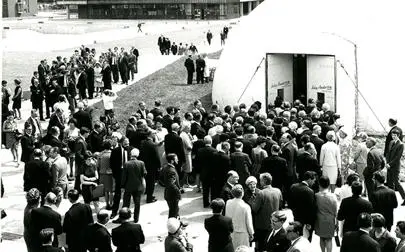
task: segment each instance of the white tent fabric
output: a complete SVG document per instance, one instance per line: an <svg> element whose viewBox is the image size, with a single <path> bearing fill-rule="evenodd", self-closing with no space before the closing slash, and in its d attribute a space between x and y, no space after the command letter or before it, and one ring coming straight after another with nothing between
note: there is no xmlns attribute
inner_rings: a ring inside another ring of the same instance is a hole
<svg viewBox="0 0 405 252"><path fill-rule="evenodd" d="M405 22L405 16L402 12L404 3L400 0L370 1L337 0L333 1L317 0L265 0L246 17L242 19L239 26L231 30L227 44L222 53L215 75L212 95L213 101L221 106L238 104L242 102L250 104L257 100L264 104L265 98L265 66L264 61L254 76L254 74L262 58L268 53L308 54L335 55L337 61L343 65L349 75L348 77L338 62L336 71L337 89L337 112L342 115L343 122L346 127L354 129L355 105L355 88L350 78L354 80L355 72L354 46L350 41L356 44L358 48L358 68L359 88L386 129L383 128L360 96L359 101L360 127L368 132L383 133L388 130L387 122L389 118L398 118L399 124L405 124L405 114L400 102L404 95L405 88L401 84L404 66L402 62L405 57L405 37L402 33ZM244 94L243 92L253 75L254 77Z"/></svg>

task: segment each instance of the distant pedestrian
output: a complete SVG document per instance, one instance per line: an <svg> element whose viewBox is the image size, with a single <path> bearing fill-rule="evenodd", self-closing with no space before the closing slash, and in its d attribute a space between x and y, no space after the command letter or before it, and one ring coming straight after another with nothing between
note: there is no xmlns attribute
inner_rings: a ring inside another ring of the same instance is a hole
<svg viewBox="0 0 405 252"><path fill-rule="evenodd" d="M138 33L141 32L143 32L141 28L142 28L142 24L144 23L138 23L137 28L138 26Z"/></svg>
<svg viewBox="0 0 405 252"><path fill-rule="evenodd" d="M221 42L221 46L225 45L225 40L226 38L224 33L222 31L220 34Z"/></svg>
<svg viewBox="0 0 405 252"><path fill-rule="evenodd" d="M21 80L19 79L15 79L14 82L16 87L15 88L14 97L13 95L12 101L13 99L13 103L12 107L16 116L17 120L21 120L21 110L20 112L21 107L22 93Z"/></svg>
<svg viewBox="0 0 405 252"><path fill-rule="evenodd" d="M206 37L209 45L211 45L211 41L213 37L213 36L210 30L208 30Z"/></svg>

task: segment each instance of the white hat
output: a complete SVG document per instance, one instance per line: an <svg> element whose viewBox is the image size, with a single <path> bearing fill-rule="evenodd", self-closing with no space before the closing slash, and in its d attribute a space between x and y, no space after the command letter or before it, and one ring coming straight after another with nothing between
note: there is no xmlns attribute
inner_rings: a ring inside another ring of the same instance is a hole
<svg viewBox="0 0 405 252"><path fill-rule="evenodd" d="M168 233L173 234L174 234L178 231L181 226L181 222L176 218L172 217L168 219L167 224Z"/></svg>
<svg viewBox="0 0 405 252"><path fill-rule="evenodd" d="M245 184L248 185L253 182L257 184L257 180L256 177L252 176L249 176L246 180Z"/></svg>

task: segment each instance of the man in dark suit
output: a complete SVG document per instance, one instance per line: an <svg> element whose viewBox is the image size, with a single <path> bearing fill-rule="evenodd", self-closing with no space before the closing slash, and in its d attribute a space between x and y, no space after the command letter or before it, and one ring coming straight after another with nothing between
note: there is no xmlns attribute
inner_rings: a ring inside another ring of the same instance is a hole
<svg viewBox="0 0 405 252"><path fill-rule="evenodd" d="M148 127L144 120L138 120L136 124L136 130L130 133L128 137L129 139L129 143L131 147L137 148L139 149L141 145L141 142L147 138L146 133L148 129Z"/></svg>
<svg viewBox="0 0 405 252"><path fill-rule="evenodd" d="M91 130L92 128L92 126L91 115L84 110L85 107L82 101L77 104L78 111L77 112L73 114L73 119L74 117L77 121L77 128L81 129L79 128L85 127Z"/></svg>
<svg viewBox="0 0 405 252"><path fill-rule="evenodd" d="M43 132L41 124L39 120L38 119L38 113L37 109L32 109L31 111L31 115L27 120L24 125L30 125L32 129L32 135L37 138L36 139L40 140L42 138Z"/></svg>
<svg viewBox="0 0 405 252"><path fill-rule="evenodd" d="M39 235L40 239L40 241L42 244L40 251L43 252L63 252L65 251L60 248L54 247L52 246L52 242L54 239L54 230L51 228L48 228L41 230Z"/></svg>
<svg viewBox="0 0 405 252"><path fill-rule="evenodd" d="M135 133L137 129L136 125L136 121L137 122L135 117L133 116L131 116L128 120L128 124L127 124L125 132L125 136L128 138Z"/></svg>
<svg viewBox="0 0 405 252"><path fill-rule="evenodd" d="M387 186L390 188L399 192L403 200L402 206L405 206L405 192L403 188L400 183L399 177L401 162L402 155L404 150L404 145L400 139L401 133L399 130L395 129L391 131L391 135L393 139L389 144L388 151L386 156L387 178Z"/></svg>
<svg viewBox="0 0 405 252"><path fill-rule="evenodd" d="M33 153L33 160L29 161L25 163L24 176L23 174L24 182L24 191L28 192L31 188L37 188L41 194L42 204L44 203L44 199L46 194L50 191L51 187L52 176L49 167L46 162L42 160L42 151L39 149L35 149Z"/></svg>
<svg viewBox="0 0 405 252"><path fill-rule="evenodd" d="M204 69L206 65L206 64L205 60L200 56L202 55L198 55L196 61L196 76L197 84L201 83L202 85L204 82Z"/></svg>
<svg viewBox="0 0 405 252"><path fill-rule="evenodd" d="M279 156L280 151L280 147L276 144L274 144L271 148L271 155L270 155L262 161L262 165L260 171L260 173L265 173L267 172L271 174L273 178L273 186L280 189L284 194L286 192L287 180L287 163L285 159Z"/></svg>
<svg viewBox="0 0 405 252"><path fill-rule="evenodd" d="M234 171L232 170L227 173L227 181L223 187L220 194L220 198L224 199L225 204L229 199L233 199L234 198L231 191L234 185L238 184L239 178L238 174Z"/></svg>
<svg viewBox="0 0 405 252"><path fill-rule="evenodd" d="M51 128L55 126L59 128L59 133L60 131L59 138L61 140L63 140L63 136L65 127L65 119L64 119L62 110L58 108L55 111L51 116L50 120L49 121L47 130L49 131Z"/></svg>
<svg viewBox="0 0 405 252"><path fill-rule="evenodd" d="M121 77L122 84L124 84L128 85L129 63L128 65L128 62L129 56L127 52L124 52L120 55L118 64L119 68L119 72Z"/></svg>
<svg viewBox="0 0 405 252"><path fill-rule="evenodd" d="M34 79L33 84L30 88L31 94L32 109L38 109L39 111L40 120L43 121L44 121L43 112L43 106L44 94L39 84L39 80L38 79Z"/></svg>
<svg viewBox="0 0 405 252"><path fill-rule="evenodd" d="M211 207L213 211L213 215L211 217L204 219L204 226L208 233L209 234L208 249L209 252L215 252L219 251L224 252L233 252L234 250L233 244L232 242L231 233L233 233L233 228L232 219L221 214L225 206L224 200L216 198L211 203Z"/></svg>
<svg viewBox="0 0 405 252"><path fill-rule="evenodd" d="M193 80L193 75L195 71L195 67L194 63L192 59L192 55L189 55L184 64L185 68L186 66L187 74L187 83L188 85L192 84Z"/></svg>
<svg viewBox="0 0 405 252"><path fill-rule="evenodd" d="M273 140L273 138L274 132L275 132L273 127L267 127L266 130L266 144L264 148L268 154L271 153L271 149L273 145L277 145L277 142Z"/></svg>
<svg viewBox="0 0 405 252"><path fill-rule="evenodd" d="M55 236L52 244L54 247L58 247L58 240L57 236L61 234L62 230L61 215L57 212L53 210L56 206L57 196L51 192L46 195L45 199L45 203L42 207L32 209L31 214L31 222L29 226L29 232L32 238L33 247L40 248L41 244L39 235L42 230L48 228L53 228Z"/></svg>
<svg viewBox="0 0 405 252"><path fill-rule="evenodd" d="M303 181L292 185L290 190L290 194L288 200L288 205L291 209L293 213L295 221L299 221L308 231L310 235L309 234L308 240L311 241L313 231L316 217L316 208L315 193L311 188L316 180L316 173L312 171L307 171L303 177Z"/></svg>
<svg viewBox="0 0 405 252"><path fill-rule="evenodd" d="M112 150L110 158L110 166L112 170L113 176L115 183L114 197L112 209L111 220L117 215L120 202L122 193L121 192L122 183L121 183L124 164L129 160L130 156L131 147L129 145L129 139L124 137L120 141L120 145L116 148Z"/></svg>
<svg viewBox="0 0 405 252"><path fill-rule="evenodd" d="M112 238L113 244L117 247L116 252L141 252L140 244L143 244L145 241L145 237L141 225L136 223L130 222L130 220L132 213L128 208L124 207L119 212L119 217L121 221L121 225L113 229L112 230Z"/></svg>
<svg viewBox="0 0 405 252"><path fill-rule="evenodd" d="M97 214L97 222L89 225L86 230L85 234L86 248L91 252L112 252L111 241L111 236L109 232L105 226L108 222L110 218L109 217L109 211L102 209Z"/></svg>
<svg viewBox="0 0 405 252"><path fill-rule="evenodd" d="M140 114L141 115L141 119L147 119L147 116L149 112L150 111L146 109L146 106L145 102L140 102L139 104L139 108L136 113Z"/></svg>
<svg viewBox="0 0 405 252"><path fill-rule="evenodd" d="M81 168L85 162L85 155L87 151L88 148L86 140L88 138L89 134L90 133L88 128L84 127L80 128L79 136L75 141L74 149L75 153L75 182L74 189L78 190L80 193L80 180Z"/></svg>
<svg viewBox="0 0 405 252"><path fill-rule="evenodd" d="M217 154L217 150L212 147L212 138L208 135L204 137L205 147L199 149L196 155L195 161L195 165L200 172L200 178L202 183L203 193L203 205L206 209L210 204L209 197L211 191L211 201L213 198L213 168L215 167L214 163L215 161L215 157Z"/></svg>
<svg viewBox="0 0 405 252"><path fill-rule="evenodd" d="M181 167L182 165L185 161L185 157L183 145L182 140L178 133L180 129L180 127L177 123L173 123L171 126L171 132L168 133L165 137L164 141L165 153L172 153L176 154L179 160L179 161L176 167L177 172L181 178Z"/></svg>
<svg viewBox="0 0 405 252"><path fill-rule="evenodd" d="M68 192L68 199L72 205L65 215L63 223L63 232L66 233L66 244L68 245L69 251L86 252L85 236L85 230L89 224L93 223L92 211L89 205L78 202L80 194L77 190L73 189Z"/></svg>
<svg viewBox="0 0 405 252"><path fill-rule="evenodd" d="M243 128L241 127L239 127L235 129L235 134L236 132L237 137L236 141L238 141L242 143L242 152L246 154L251 158L253 146L251 141L243 137ZM233 151L231 148L231 153L235 152L235 148Z"/></svg>
<svg viewBox="0 0 405 252"><path fill-rule="evenodd" d="M139 220L140 208L140 203L141 197L145 189L144 181L147 174L145 167L145 165L143 161L138 160L139 154L139 150L135 148L131 150L131 160L125 163L122 173L122 177L121 186L124 190L123 203L123 207L130 207L130 201L132 195L134 202L134 221L136 224Z"/></svg>
<svg viewBox="0 0 405 252"><path fill-rule="evenodd" d="M147 139L141 142L141 146L140 150L139 159L145 163L145 167L147 172L146 179L146 196L147 194L146 203L152 203L158 201L153 195L155 187L156 178L161 167L160 158L157 148L153 141L152 131L148 130L146 134L147 135Z"/></svg>
<svg viewBox="0 0 405 252"><path fill-rule="evenodd" d="M378 171L382 170L385 166L385 162L384 157L380 150L375 147L376 143L376 139L371 137L369 137L366 141L366 145L369 150L368 154L367 155L367 165L363 172L366 187L368 195L372 195L374 191L375 187L373 180L373 174Z"/></svg>
<svg viewBox="0 0 405 252"><path fill-rule="evenodd" d="M396 196L395 191L385 186L384 187L385 177L380 171L376 171L373 176L373 180L375 181L376 187L372 194L369 194L369 199L372 204L374 212L382 214L385 218L385 222L387 230L390 231L393 224L394 209L398 207L398 204Z"/></svg>
<svg viewBox="0 0 405 252"><path fill-rule="evenodd" d="M35 147L35 139L33 135L32 134L32 126L29 124L24 126L24 134L21 138L21 151L22 149L21 156L21 161L25 163L32 159L32 155Z"/></svg>
<svg viewBox="0 0 405 252"><path fill-rule="evenodd" d="M342 200L338 213L337 219L340 221L344 221L343 230L343 234L349 231L357 231L358 229L357 223L357 219L360 213L372 213L373 209L372 204L368 201L360 197L361 193L362 193L363 187L361 183L356 181L351 185L353 196L349 197Z"/></svg>
<svg viewBox="0 0 405 252"><path fill-rule="evenodd" d="M94 129L93 130L89 135L89 141L88 139L89 144L89 148L93 153L97 152L101 152L103 149L104 134L102 132L103 129L100 123L98 122L97 121L94 125Z"/></svg>
<svg viewBox="0 0 405 252"><path fill-rule="evenodd" d="M316 124L313 128L313 131L310 137L310 140L314 145L317 152L317 160L319 161L322 145L324 144L324 140L323 140L318 136L321 134L322 130L321 126L317 125Z"/></svg>
<svg viewBox="0 0 405 252"><path fill-rule="evenodd" d="M401 140L402 142L403 136L403 132L401 128L397 126L397 120L395 119L390 118L388 122L391 128L387 136L385 141L384 156L387 157L389 147L390 143L393 139L392 134L393 131L397 131L399 136L399 140Z"/></svg>
<svg viewBox="0 0 405 252"><path fill-rule="evenodd" d="M357 221L359 228L354 231L348 232L344 234L342 241L342 245L340 251L343 252L361 251L374 252L380 252L381 250L380 244L372 238L370 237L369 232L371 228L372 219L370 213L362 213L358 215Z"/></svg>
<svg viewBox="0 0 405 252"><path fill-rule="evenodd" d="M79 97L81 100L86 99L87 99L87 95L86 91L88 87L87 79L87 75L83 67L81 67L77 69L77 72L79 75L77 83L77 88L79 91Z"/></svg>
<svg viewBox="0 0 405 252"><path fill-rule="evenodd" d="M196 136L198 131L204 132L204 135L206 135L206 131L205 130L201 125L202 115L199 113L195 113L193 116L194 121L191 125L191 127L190 134L194 136L195 134Z"/></svg>
<svg viewBox="0 0 405 252"><path fill-rule="evenodd" d="M177 218L179 215L179 208L178 204L181 198L181 193L184 192L179 183L179 177L175 168L175 167L178 162L178 158L176 154L172 153L167 153L166 157L168 164L164 167L162 171L165 188L164 194L164 198L168 204L169 210L168 218L172 217Z"/></svg>
<svg viewBox="0 0 405 252"><path fill-rule="evenodd" d="M163 117L163 109L161 107L161 101L159 100L157 100L154 102L155 106L153 109L151 109L150 113L152 113L154 117L154 119L155 121L158 116Z"/></svg>
<svg viewBox="0 0 405 252"><path fill-rule="evenodd" d="M318 177L322 175L321 172L321 168L319 165L318 160L309 153L310 149L311 149L311 145L310 143L306 143L303 147L304 149L305 150L301 153L297 155L296 167L297 167L298 178L301 182L303 179L303 175L304 175L306 171L314 171L318 176Z"/></svg>
<svg viewBox="0 0 405 252"><path fill-rule="evenodd" d="M108 62L106 60L103 65L102 74L102 80L104 84L104 88L107 89L111 90L112 88L112 71L110 66Z"/></svg>
<svg viewBox="0 0 405 252"><path fill-rule="evenodd" d="M215 158L214 164L215 166L213 169L213 179L212 184L213 182L212 190L213 198L216 198L220 197L222 188L223 188L227 180L227 175L228 173L231 169L231 165L229 153L230 149L230 144L227 142L223 142L221 145L221 149L216 153Z"/></svg>
<svg viewBox="0 0 405 252"><path fill-rule="evenodd" d="M287 251L291 244L291 243L287 238L287 233L283 226L287 218L285 214L280 211L275 211L271 216L272 230L267 234L263 248L263 251L272 252L283 252Z"/></svg>
<svg viewBox="0 0 405 252"><path fill-rule="evenodd" d="M231 163L231 169L237 172L239 176L241 182L245 182L248 177L249 177L252 171L252 163L250 158L249 155L243 152L243 145L241 142L237 141L236 143L235 141L235 152L230 155Z"/></svg>
<svg viewBox="0 0 405 252"><path fill-rule="evenodd" d="M291 135L289 133L285 133L281 136L280 140L281 144L281 157L282 157L286 160L287 164L287 177L286 188L287 192L286 196L289 197L289 193L288 193L290 189L292 184L295 183L296 179L296 167L297 149L293 144L293 140Z"/></svg>
<svg viewBox="0 0 405 252"><path fill-rule="evenodd" d="M57 147L61 149L67 146L59 139L60 131L58 127L54 126L53 127L49 129L46 136L42 138L41 142L42 142L43 145L49 145L53 147Z"/></svg>

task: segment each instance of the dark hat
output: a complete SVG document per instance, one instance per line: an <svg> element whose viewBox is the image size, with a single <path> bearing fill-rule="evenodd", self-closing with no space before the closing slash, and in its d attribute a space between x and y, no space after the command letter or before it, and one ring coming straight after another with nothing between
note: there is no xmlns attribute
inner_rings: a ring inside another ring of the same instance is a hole
<svg viewBox="0 0 405 252"><path fill-rule="evenodd" d="M20 79L16 79L13 81L17 84L21 84L21 80Z"/></svg>
<svg viewBox="0 0 405 252"><path fill-rule="evenodd" d="M5 84L7 84L7 81L6 80L2 80L2 85Z"/></svg>

